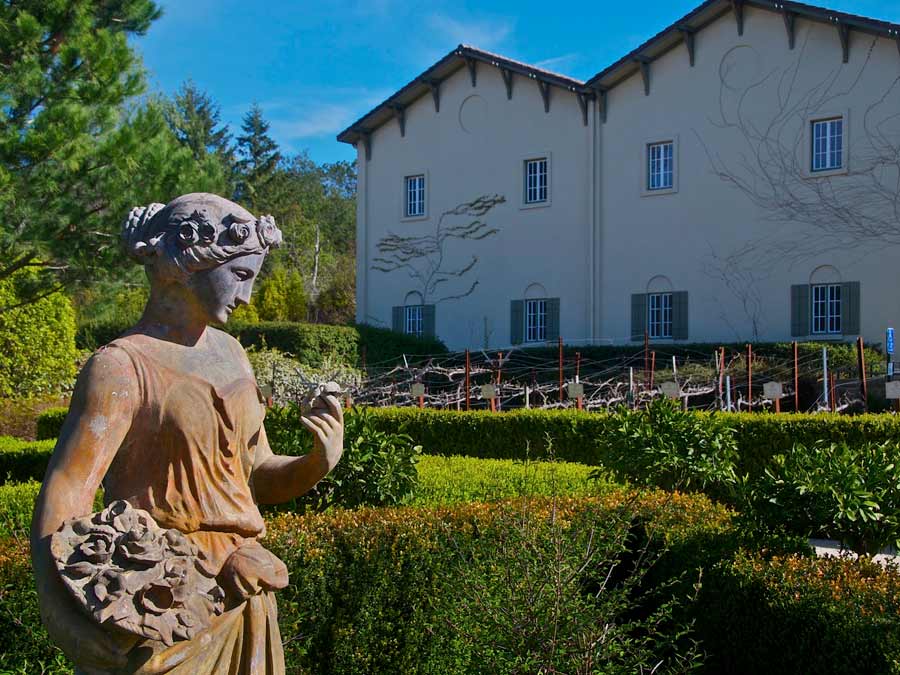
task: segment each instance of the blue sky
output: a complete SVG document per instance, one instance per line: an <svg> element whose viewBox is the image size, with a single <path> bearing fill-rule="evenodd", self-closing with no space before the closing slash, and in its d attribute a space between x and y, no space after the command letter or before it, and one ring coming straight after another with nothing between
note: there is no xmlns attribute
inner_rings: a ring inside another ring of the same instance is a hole
<svg viewBox="0 0 900 675"><path fill-rule="evenodd" d="M561 6L533 0L485 3L468 0L438 0L427 3L396 0L336 1L161 0L165 14L136 45L142 54L153 89L171 94L189 77L220 103L224 119L236 130L244 113L255 100L272 124L272 135L288 154L305 150L318 162L355 159L355 150L334 138L339 131L462 42L579 78L588 78L694 8L700 0L664 0L568 2ZM830 8L900 23L900 0L827 0Z"/></svg>

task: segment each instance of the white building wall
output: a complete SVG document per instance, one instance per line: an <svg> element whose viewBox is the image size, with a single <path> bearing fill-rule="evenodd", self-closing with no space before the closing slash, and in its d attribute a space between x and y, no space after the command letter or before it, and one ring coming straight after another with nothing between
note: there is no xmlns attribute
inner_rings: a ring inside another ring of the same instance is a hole
<svg viewBox="0 0 900 675"><path fill-rule="evenodd" d="M740 167L745 160L753 161L755 149L735 128L723 128L722 119L734 120L738 102L744 93L745 127L764 132L773 121L784 124L780 137L787 143L809 126L808 112L844 114L851 174L862 166L866 149L864 120L868 108L886 94L900 72L896 43L852 32L849 63L843 65L840 40L834 26L797 19L796 49L790 51L782 17L777 13L747 7L743 37L738 36L734 16L729 13L696 35L696 65L691 69L685 45L680 45L651 64L651 93L647 97L639 74L610 90L607 122L599 126L601 262L600 270L601 336L620 342L631 339L631 294L644 292L652 276L668 276L674 289L689 291L689 341L791 340L790 286L810 282L814 270L822 264L836 267L843 281L860 281L862 335L869 341L882 341L885 325L900 325L900 301L896 292L900 280L899 249L882 244L833 248L816 234L816 228L790 222L779 209L762 207L715 174L710 154L739 176L749 176ZM642 193L645 177L645 143L676 137L677 192L648 196ZM831 83L822 103L797 108L800 97L826 82ZM832 181L837 190L855 177L838 175L828 179L812 178L808 181ZM883 111L900 109L897 88L888 97ZM803 166L809 166L808 147L800 145L795 159ZM799 260L797 240L809 249Z"/></svg>
<svg viewBox="0 0 900 675"><path fill-rule="evenodd" d="M541 284L549 297L560 297L560 334L566 341L627 342L631 336L631 294L646 292L652 279L663 276L674 290L689 293L689 342L791 340L790 285L810 283L819 267L830 264L841 280L860 282L861 332L868 341L881 341L886 325L900 326L900 305L894 291L900 281L897 248L880 240L860 246L835 246L817 238L815 227L792 222L776 209L755 202L716 173L714 163L743 178L742 162L755 153L738 129L722 122L734 119L740 101L745 128L759 130L780 119L783 144L805 134L812 112L844 114L850 176L807 179L813 183L841 187L865 163L866 113L882 97L886 111L900 109L896 43L852 31L848 64L844 64L836 28L797 18L796 48L790 51L782 17L778 13L746 7L744 34L740 38L731 12L696 34L696 62L692 68L683 43L652 62L648 97L639 73L609 91L606 122L594 105L585 127L575 93L551 86L551 111L546 114L536 81L516 75L512 100L508 100L500 69L479 62L475 88L464 66L441 85L440 113L428 94L407 108L405 138L396 121L381 125L371 136L371 160L359 143L358 321L391 327L391 309L421 287L401 270L387 274L373 269L379 240L391 233L407 236L434 233L440 213L483 194L502 194L507 200L484 217L499 233L481 241L453 241L445 250L446 267L462 267L475 255L479 261L468 276L445 287L448 295L464 292L477 279L476 289L463 299L440 302L441 292L425 300L436 303L436 333L452 349L509 346L510 300L524 298L530 285ZM648 142L676 138L676 192L645 195L645 147ZM550 204L540 208L523 208L523 160L545 154L551 159ZM427 218L403 219L404 176L418 173L427 175ZM796 101L818 87L824 102L802 108ZM809 164L808 147L798 144L795 161ZM900 138L897 121L884 129Z"/></svg>
<svg viewBox="0 0 900 675"><path fill-rule="evenodd" d="M508 101L500 70L483 63L477 66L477 86L472 86L467 68L462 68L440 85L440 112L436 113L431 96L422 97L407 109L405 137L396 121L380 126L371 136L371 159L366 161L362 142L359 148L360 182L359 207L358 320L390 328L392 306L402 305L408 293L422 288L403 271L384 273L372 269L379 241L389 233L406 236L435 233L440 213L485 194L502 194L507 200L482 218L499 233L479 241L451 241L444 255L448 268L464 266L475 254L479 261L470 273L425 300L436 303L436 334L451 348L504 346L510 343L510 300L524 298L527 287L535 282L544 286L549 297L561 298L561 335L585 338L590 332L591 227L588 202L592 129L584 125L576 94L552 86L550 110L547 114L536 81L516 75L512 99ZM523 164L526 157L547 155L550 159L550 204L530 209L523 205ZM427 183L427 218L403 218L404 176L425 172ZM440 302L441 297L466 292L475 280L479 284L468 297Z"/></svg>

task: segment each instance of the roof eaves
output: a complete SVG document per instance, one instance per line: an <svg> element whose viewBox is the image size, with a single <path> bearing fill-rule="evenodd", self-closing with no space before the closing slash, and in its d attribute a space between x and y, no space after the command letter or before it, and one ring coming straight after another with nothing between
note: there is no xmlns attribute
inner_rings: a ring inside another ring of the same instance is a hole
<svg viewBox="0 0 900 675"><path fill-rule="evenodd" d="M355 145L364 134L369 133L386 122L388 118L380 114L398 105L407 105L429 91L427 81L444 70L449 63L456 59L471 59L515 72L524 76L575 92L586 92L585 82L549 71L468 45L460 45L402 88L372 109L349 126L337 136L337 140ZM379 116L386 119L379 120Z"/></svg>
<svg viewBox="0 0 900 675"><path fill-rule="evenodd" d="M592 77L585 83L587 87L597 89L609 89L633 74L636 69L629 66L637 60L648 57L652 58L656 55L647 54L665 38L671 34L685 30L698 31L731 10L732 3L725 0L707 0L680 19L664 29L629 53ZM881 35L900 40L900 25L849 13L841 12L818 6L787 0L740 0L745 5L780 13L789 12L802 17L827 23L841 23L858 30L877 35ZM698 17L702 19L705 15L711 17L697 23ZM617 78L618 71L622 74Z"/></svg>

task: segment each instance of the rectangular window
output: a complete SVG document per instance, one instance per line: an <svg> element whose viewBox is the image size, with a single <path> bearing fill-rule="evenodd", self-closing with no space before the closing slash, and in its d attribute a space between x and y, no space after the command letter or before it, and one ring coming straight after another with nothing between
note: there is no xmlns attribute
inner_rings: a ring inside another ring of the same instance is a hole
<svg viewBox="0 0 900 675"><path fill-rule="evenodd" d="M667 142L654 143L647 146L647 158L648 162L647 189L652 190L672 189L674 185L674 144L671 140Z"/></svg>
<svg viewBox="0 0 900 675"><path fill-rule="evenodd" d="M547 300L526 300L526 342L537 342L546 340L547 314Z"/></svg>
<svg viewBox="0 0 900 675"><path fill-rule="evenodd" d="M842 330L841 318L842 314L841 307L841 284L821 284L812 286L812 293L811 297L812 309L811 315L812 319L812 334L840 334Z"/></svg>
<svg viewBox="0 0 900 675"><path fill-rule="evenodd" d="M548 167L547 158L538 158L525 161L525 200L526 204L531 204L545 202L548 200Z"/></svg>
<svg viewBox="0 0 900 675"><path fill-rule="evenodd" d="M423 305L409 305L404 307L404 332L411 335L422 336L424 331L423 310Z"/></svg>
<svg viewBox="0 0 900 675"><path fill-rule="evenodd" d="M648 334L650 338L672 338L672 293L652 293L647 296L648 306Z"/></svg>
<svg viewBox="0 0 900 675"><path fill-rule="evenodd" d="M425 175L405 176L405 217L425 216Z"/></svg>
<svg viewBox="0 0 900 675"><path fill-rule="evenodd" d="M832 119L822 120L812 122L812 172L841 169L843 165L843 118L833 118Z"/></svg>

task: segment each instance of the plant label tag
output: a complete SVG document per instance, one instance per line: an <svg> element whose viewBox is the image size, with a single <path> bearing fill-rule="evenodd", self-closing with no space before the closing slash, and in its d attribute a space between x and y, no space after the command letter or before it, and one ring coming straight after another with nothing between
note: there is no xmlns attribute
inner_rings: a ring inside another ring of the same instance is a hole
<svg viewBox="0 0 900 675"><path fill-rule="evenodd" d="M584 395L584 389L583 384L579 383L571 382L567 384L568 398L572 399L576 399Z"/></svg>
<svg viewBox="0 0 900 675"><path fill-rule="evenodd" d="M779 382L766 382L763 386L764 397L771 400L779 399L783 397L783 385Z"/></svg>
<svg viewBox="0 0 900 675"><path fill-rule="evenodd" d="M486 384L481 386L481 395L483 399L492 399L496 397L496 393L494 385L490 384Z"/></svg>
<svg viewBox="0 0 900 675"><path fill-rule="evenodd" d="M885 395L886 399L891 400L896 400L900 399L900 380L894 381L886 382L886 391Z"/></svg>
<svg viewBox="0 0 900 675"><path fill-rule="evenodd" d="M661 383L660 388L665 397L675 399L680 397L680 387L676 382L672 381L669 381Z"/></svg>
<svg viewBox="0 0 900 675"><path fill-rule="evenodd" d="M425 385L422 383L413 383L411 387L411 392L412 396L416 397L420 397L425 395Z"/></svg>

